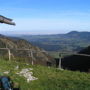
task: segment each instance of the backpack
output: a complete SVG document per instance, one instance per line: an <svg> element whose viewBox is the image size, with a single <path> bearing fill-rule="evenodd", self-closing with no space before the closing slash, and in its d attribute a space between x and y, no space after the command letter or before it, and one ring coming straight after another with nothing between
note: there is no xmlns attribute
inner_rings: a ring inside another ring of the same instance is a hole
<svg viewBox="0 0 90 90"><path fill-rule="evenodd" d="M6 90L12 90L12 87L11 82L9 77L3 76L4 77L0 77L1 89Z"/></svg>

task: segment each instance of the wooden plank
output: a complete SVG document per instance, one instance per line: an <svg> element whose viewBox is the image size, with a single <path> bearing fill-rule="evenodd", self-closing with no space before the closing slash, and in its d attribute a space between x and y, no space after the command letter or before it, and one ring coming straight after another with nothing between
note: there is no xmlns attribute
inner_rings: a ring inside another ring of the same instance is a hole
<svg viewBox="0 0 90 90"><path fill-rule="evenodd" d="M66 52L60 52L60 54L70 54L79 56L83 56L90 57L90 55L86 54L81 54L74 52L76 53Z"/></svg>

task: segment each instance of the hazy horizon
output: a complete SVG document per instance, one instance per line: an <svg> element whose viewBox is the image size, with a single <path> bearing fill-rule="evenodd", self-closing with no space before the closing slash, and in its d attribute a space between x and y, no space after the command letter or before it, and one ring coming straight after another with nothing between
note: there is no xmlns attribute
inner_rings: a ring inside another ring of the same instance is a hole
<svg viewBox="0 0 90 90"><path fill-rule="evenodd" d="M72 30L72 31L61 33L46 33L42 34L38 33L38 34L33 33L35 34L31 33L24 33L12 32L4 32L0 33L0 34L8 36L14 36L27 35L52 35L63 34L67 34L74 31L79 32L90 32L90 31L84 31Z"/></svg>

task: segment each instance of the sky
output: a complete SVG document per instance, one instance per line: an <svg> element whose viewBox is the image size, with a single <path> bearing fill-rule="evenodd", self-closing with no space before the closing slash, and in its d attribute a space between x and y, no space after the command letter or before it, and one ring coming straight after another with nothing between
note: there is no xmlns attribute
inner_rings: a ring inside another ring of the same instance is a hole
<svg viewBox="0 0 90 90"><path fill-rule="evenodd" d="M2 15L13 19L13 20L16 24L16 26L13 26L4 24L0 24L0 33L11 34L53 34L66 33L74 30L79 31L90 31L90 0L0 0L0 15Z"/></svg>

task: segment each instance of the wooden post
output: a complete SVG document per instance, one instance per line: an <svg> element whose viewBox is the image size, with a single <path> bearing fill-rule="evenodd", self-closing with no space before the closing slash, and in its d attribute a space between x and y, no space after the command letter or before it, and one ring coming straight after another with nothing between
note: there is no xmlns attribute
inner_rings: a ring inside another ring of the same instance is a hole
<svg viewBox="0 0 90 90"><path fill-rule="evenodd" d="M33 51L31 49L31 55L32 61L32 65L34 65L33 59L34 59L33 55Z"/></svg>
<svg viewBox="0 0 90 90"><path fill-rule="evenodd" d="M61 64L62 54L59 54L59 67L58 65L59 69L61 69Z"/></svg>
<svg viewBox="0 0 90 90"><path fill-rule="evenodd" d="M11 54L10 49L8 49L9 61L11 60Z"/></svg>

